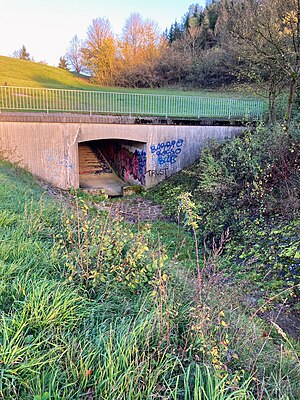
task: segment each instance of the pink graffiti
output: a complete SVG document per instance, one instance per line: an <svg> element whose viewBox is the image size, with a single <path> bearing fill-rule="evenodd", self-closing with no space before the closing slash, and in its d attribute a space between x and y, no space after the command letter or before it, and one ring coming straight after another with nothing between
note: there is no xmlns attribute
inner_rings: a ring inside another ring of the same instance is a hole
<svg viewBox="0 0 300 400"><path fill-rule="evenodd" d="M145 184L146 160L146 152L140 149L136 148L134 152L130 151L127 147L125 147L118 143L114 143L109 146L106 150L108 158L112 160L118 173L127 181L131 179L135 180L142 184Z"/></svg>

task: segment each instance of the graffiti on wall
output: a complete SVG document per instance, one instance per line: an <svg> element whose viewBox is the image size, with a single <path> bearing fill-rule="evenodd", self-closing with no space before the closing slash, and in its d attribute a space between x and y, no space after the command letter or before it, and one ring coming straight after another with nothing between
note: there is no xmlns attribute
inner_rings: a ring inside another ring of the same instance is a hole
<svg viewBox="0 0 300 400"><path fill-rule="evenodd" d="M109 159L113 164L114 168L119 175L126 181L131 183L135 182L144 185L145 183L146 161L146 152L142 149L136 148L133 146L125 145L115 142L108 145L105 150L106 154Z"/></svg>
<svg viewBox="0 0 300 400"><path fill-rule="evenodd" d="M157 164L161 166L171 164L171 165L177 162L177 158L180 153L181 153L184 141L183 139L179 139L177 140L173 140L165 142L158 143L157 145L150 145L150 149L154 162L156 158L156 160Z"/></svg>
<svg viewBox="0 0 300 400"><path fill-rule="evenodd" d="M168 167L164 167L166 168L156 169L147 170L145 174L148 175L150 176L148 177L152 177L163 176L167 177L167 175Z"/></svg>
<svg viewBox="0 0 300 400"><path fill-rule="evenodd" d="M141 184L145 184L145 178L146 158L146 154L143 150L137 149L132 153L128 148L123 147L120 152L121 165L122 169L122 174L127 182L132 178L137 181L139 181Z"/></svg>
<svg viewBox="0 0 300 400"><path fill-rule="evenodd" d="M73 168L73 165L67 154L64 154L59 160L57 154L55 154L48 150L46 150L45 153L45 160L46 164L47 176L53 177L57 177L58 173L58 169L62 168L69 172L71 172Z"/></svg>

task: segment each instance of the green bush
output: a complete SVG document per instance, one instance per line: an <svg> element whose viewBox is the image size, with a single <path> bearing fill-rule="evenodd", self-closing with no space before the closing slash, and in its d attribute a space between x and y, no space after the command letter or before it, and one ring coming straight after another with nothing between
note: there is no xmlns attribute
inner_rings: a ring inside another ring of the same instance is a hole
<svg viewBox="0 0 300 400"><path fill-rule="evenodd" d="M80 283L84 288L96 293L100 285L112 288L124 289L135 292L153 284L157 270L157 265L152 258L153 249L150 251L148 242L149 226L145 225L136 233L120 219L112 219L100 210L90 206L82 199L76 198L76 208L70 212L68 210L63 218L61 233L57 235L57 247L65 262L65 272L70 282Z"/></svg>

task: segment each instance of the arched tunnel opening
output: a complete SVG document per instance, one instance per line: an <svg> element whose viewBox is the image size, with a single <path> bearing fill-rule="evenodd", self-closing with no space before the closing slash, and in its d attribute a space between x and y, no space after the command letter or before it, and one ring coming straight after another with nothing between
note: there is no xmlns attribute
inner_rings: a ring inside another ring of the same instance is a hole
<svg viewBox="0 0 300 400"><path fill-rule="evenodd" d="M137 186L145 186L146 158L146 143L141 142L117 139L102 139L100 140L86 141L78 144L79 167L79 187L83 189L94 189L103 188L109 196L118 196L122 195L123 187L132 185Z"/></svg>

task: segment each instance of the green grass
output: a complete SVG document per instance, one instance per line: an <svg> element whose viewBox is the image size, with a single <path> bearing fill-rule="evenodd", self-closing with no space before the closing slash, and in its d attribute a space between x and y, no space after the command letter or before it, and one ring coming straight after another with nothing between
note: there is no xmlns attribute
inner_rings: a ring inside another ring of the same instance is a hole
<svg viewBox="0 0 300 400"><path fill-rule="evenodd" d="M250 320L240 306L237 291L233 297L225 287L211 286L207 282L203 288L203 303L199 303L195 282L195 266L194 243L190 236L174 223L141 224L137 226L111 220L88 200L77 202L76 198L60 199L50 197L29 174L4 162L0 162L0 330L0 358L1 362L0 397L9 400L33 399L37 400L60 399L147 400L158 398L182 400L206 400L253 399L262 393L262 399L284 399L295 400L299 398L297 362L293 346L277 335L275 341L262 335L265 327L260 320ZM223 343L228 339L228 350Z"/></svg>
<svg viewBox="0 0 300 400"><path fill-rule="evenodd" d="M95 89L95 85L91 85L87 78L74 74L62 69L30 61L17 59L8 57L0 56L0 85L16 86L21 87L51 88L87 89Z"/></svg>

